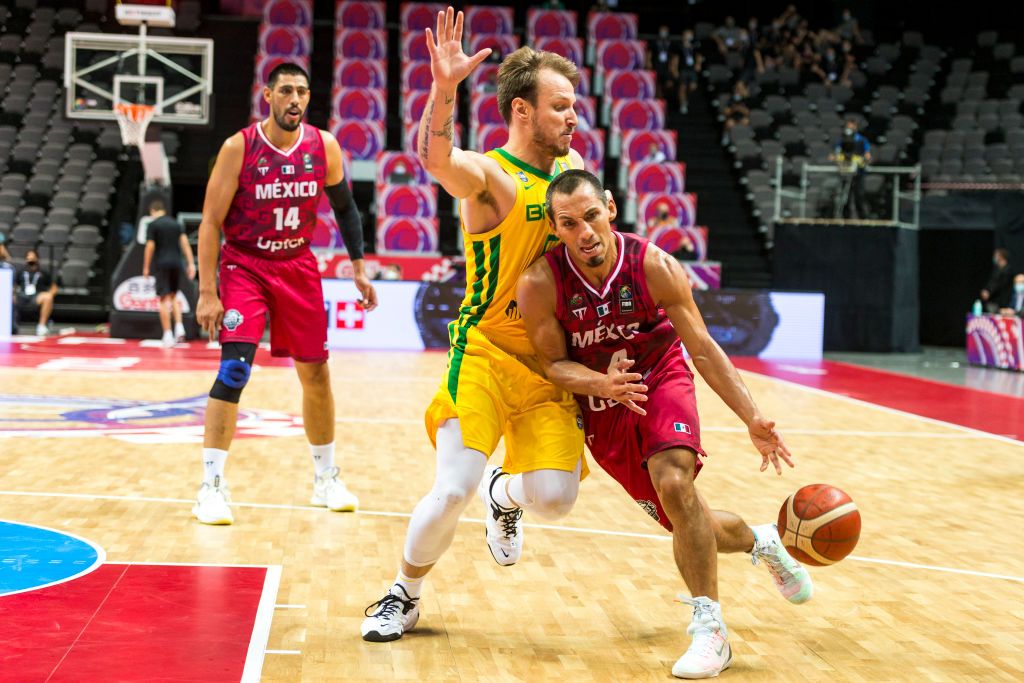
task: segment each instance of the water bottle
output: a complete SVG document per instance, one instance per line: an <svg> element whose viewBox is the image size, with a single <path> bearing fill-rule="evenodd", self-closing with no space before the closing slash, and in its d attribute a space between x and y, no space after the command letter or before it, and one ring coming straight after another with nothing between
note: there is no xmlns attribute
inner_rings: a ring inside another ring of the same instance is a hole
<svg viewBox="0 0 1024 683"><path fill-rule="evenodd" d="M974 316L979 316L983 314L983 308L982 303L980 299L976 299L973 305L972 312Z"/></svg>

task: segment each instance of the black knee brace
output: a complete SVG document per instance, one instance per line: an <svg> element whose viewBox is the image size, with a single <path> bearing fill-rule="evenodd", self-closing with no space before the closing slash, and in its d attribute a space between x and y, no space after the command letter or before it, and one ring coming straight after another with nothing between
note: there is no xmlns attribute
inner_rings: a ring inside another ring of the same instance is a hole
<svg viewBox="0 0 1024 683"><path fill-rule="evenodd" d="M209 394L211 398L238 404L242 390L247 383L250 376L252 364L257 347L254 343L228 342L222 345L222 357L216 380Z"/></svg>

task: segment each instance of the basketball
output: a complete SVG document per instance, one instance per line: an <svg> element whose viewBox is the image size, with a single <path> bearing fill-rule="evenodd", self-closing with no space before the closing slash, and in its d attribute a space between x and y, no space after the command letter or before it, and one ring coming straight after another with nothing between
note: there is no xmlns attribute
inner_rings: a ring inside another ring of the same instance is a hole
<svg viewBox="0 0 1024 683"><path fill-rule="evenodd" d="M825 566L840 561L853 551L859 538L861 527L861 517L857 507L848 494L837 488L826 484L805 485L786 499L779 512L778 521L779 535L784 546L793 557L803 563L815 566Z"/></svg>

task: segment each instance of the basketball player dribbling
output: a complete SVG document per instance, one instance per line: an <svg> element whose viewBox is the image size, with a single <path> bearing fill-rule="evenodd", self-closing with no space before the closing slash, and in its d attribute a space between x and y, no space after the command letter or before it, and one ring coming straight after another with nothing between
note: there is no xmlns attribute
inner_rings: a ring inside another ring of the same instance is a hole
<svg viewBox="0 0 1024 683"><path fill-rule="evenodd" d="M650 515L672 533L675 562L692 597L691 645L672 669L679 678L711 678L729 666L732 655L718 597L716 552L747 552L767 566L780 592L792 603L806 602L814 589L806 570L784 550L774 523L750 528L737 514L711 509L693 485L701 466L702 450L692 374L684 358L681 340L703 378L748 427L749 436L762 457L761 472L771 464L781 474L780 459L792 468L791 456L773 422L761 414L735 368L707 330L695 304L685 272L676 260L643 238L610 230L617 209L596 176L579 169L560 174L549 186L546 199L548 219L561 243L530 267L520 280L516 296L527 331L551 381L575 393L583 413L587 445L595 459Z"/></svg>
<svg viewBox="0 0 1024 683"><path fill-rule="evenodd" d="M524 47L506 56L498 71L498 106L509 127L508 143L483 155L452 146L456 86L491 52L487 48L470 57L461 50L463 15L450 9L438 14L436 40L430 29L425 30L434 81L420 127L419 156L424 166L460 204L467 263L467 289L457 319L449 325L451 344L443 382L426 412L427 433L436 447L437 469L433 486L412 512L398 576L382 598L368 607L361 629L364 640L382 642L398 639L418 622L422 580L452 543L460 514L476 489L486 505L486 537L492 556L502 566L516 563L522 548L521 517L524 509L549 520L564 517L575 503L581 478L587 472L583 457L582 421L573 397L544 378L520 320L514 296L518 276L556 242L543 215L544 191L554 176L571 167L582 167L582 158L569 147L577 119L574 109L577 66L557 55ZM487 461L503 436L507 450L502 467L487 468Z"/></svg>
<svg viewBox="0 0 1024 683"><path fill-rule="evenodd" d="M339 478L334 462L334 404L327 361L327 320L317 262L309 248L321 194L328 196L353 266L355 284L362 298L359 303L368 311L376 307L376 294L365 273L361 219L343 175L341 149L332 134L302 122L310 98L309 77L299 65L286 63L273 68L263 92L272 114L229 137L221 147L208 184L198 241L199 291L196 319L212 338L219 336L222 352L220 367L206 406L203 454L204 476L193 512L202 524L231 524L233 520L223 469L237 422L239 397L248 382L256 349L263 336L269 313L271 355L292 358L302 386L304 426L315 465L314 492L310 503L334 510L355 510L359 502ZM226 240L220 247L222 229Z"/></svg>

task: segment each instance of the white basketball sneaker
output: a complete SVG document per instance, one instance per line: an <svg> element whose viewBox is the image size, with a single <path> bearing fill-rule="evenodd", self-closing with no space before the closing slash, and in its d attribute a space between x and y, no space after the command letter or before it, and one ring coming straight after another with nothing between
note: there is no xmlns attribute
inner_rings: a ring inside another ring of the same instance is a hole
<svg viewBox="0 0 1024 683"><path fill-rule="evenodd" d="M780 593L791 603L800 604L809 600L813 594L813 583L806 569L786 551L781 541L775 524L764 524L751 528L755 536L755 543L751 555L752 564L757 565L762 559L772 576Z"/></svg>
<svg viewBox="0 0 1024 683"><path fill-rule="evenodd" d="M48 327L45 323L41 323L36 325L36 336L48 336Z"/></svg>
<svg viewBox="0 0 1024 683"><path fill-rule="evenodd" d="M507 508L497 504L490 493L496 484L505 485L501 480L505 475L499 466L489 466L486 470L478 489L478 493L485 506L485 524L487 544L493 557L499 565L508 566L515 564L521 556L523 540L523 531L521 521L523 510L517 507Z"/></svg>
<svg viewBox="0 0 1024 683"><path fill-rule="evenodd" d="M389 590L382 599L368 606L364 612L366 616L361 626L361 633L364 640L372 642L388 642L401 638L404 632L411 631L417 623L419 614L419 598L410 598L402 586L396 583Z"/></svg>
<svg viewBox="0 0 1024 683"><path fill-rule="evenodd" d="M708 597L699 597L692 599L680 595L679 600L693 606L693 618L686 631L693 638L690 646L684 655L677 660L672 669L672 674L676 677L686 679L698 679L715 677L729 666L732 658L727 629L722 619L720 603L711 601Z"/></svg>
<svg viewBox="0 0 1024 683"><path fill-rule="evenodd" d="M204 481L198 492L197 503L192 507L192 512L201 523L215 525L228 525L233 523L233 515L228 505L230 497L226 482L221 476L216 476L212 483Z"/></svg>
<svg viewBox="0 0 1024 683"><path fill-rule="evenodd" d="M165 348L170 348L176 346L176 341L174 336L170 330L164 332L161 341L161 345Z"/></svg>
<svg viewBox="0 0 1024 683"><path fill-rule="evenodd" d="M358 498L350 492L338 476L340 468L332 467L322 474L315 477L314 484L314 491L310 501L311 505L326 507L333 511L356 511L358 507Z"/></svg>
<svg viewBox="0 0 1024 683"><path fill-rule="evenodd" d="M184 327L182 323L176 323L174 329L174 335L176 342L180 343L185 341L186 336L186 332Z"/></svg>

